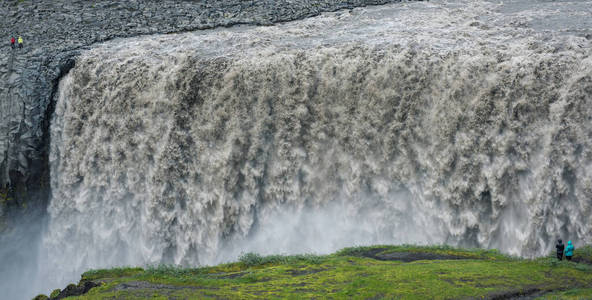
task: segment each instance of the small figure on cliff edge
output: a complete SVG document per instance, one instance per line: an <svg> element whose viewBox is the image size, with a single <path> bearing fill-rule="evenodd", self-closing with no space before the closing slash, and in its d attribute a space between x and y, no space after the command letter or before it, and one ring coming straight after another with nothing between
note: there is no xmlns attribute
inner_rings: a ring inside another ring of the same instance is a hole
<svg viewBox="0 0 592 300"><path fill-rule="evenodd" d="M11 48L13 49L15 48L15 44L16 40L14 36L12 36L10 42L11 40Z"/></svg>
<svg viewBox="0 0 592 300"><path fill-rule="evenodd" d="M572 242L573 241L569 240L567 246L565 250L565 256L568 261L571 261L573 254L573 250L574 252L575 248L572 244Z"/></svg>
<svg viewBox="0 0 592 300"><path fill-rule="evenodd" d="M556 243L557 254L557 258L560 260L564 259L563 258L563 254L565 246L564 244L563 244L561 239L559 239L557 245Z"/></svg>
<svg viewBox="0 0 592 300"><path fill-rule="evenodd" d="M18 45L19 49L22 49L23 47L23 40L21 36L19 36L18 39Z"/></svg>

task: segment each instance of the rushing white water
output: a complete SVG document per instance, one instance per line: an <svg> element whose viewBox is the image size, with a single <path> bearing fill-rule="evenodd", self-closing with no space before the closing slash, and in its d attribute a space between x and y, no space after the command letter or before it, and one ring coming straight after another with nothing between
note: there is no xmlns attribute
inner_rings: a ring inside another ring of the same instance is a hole
<svg viewBox="0 0 592 300"><path fill-rule="evenodd" d="M263 253L328 252L345 246L374 243L447 244L499 248L508 253L532 256L548 252L556 237L592 243L592 121L592 72L591 43L586 38L533 29L520 25L521 16L496 12L496 4L472 1L465 3L411 3L328 14L307 20L263 28L243 27L177 35L143 37L106 43L84 53L72 71L62 80L51 135L52 200L49 209L50 219L41 254L45 278L54 278L62 284L89 268L160 263L189 265L208 264L233 259L241 252L254 251Z"/></svg>

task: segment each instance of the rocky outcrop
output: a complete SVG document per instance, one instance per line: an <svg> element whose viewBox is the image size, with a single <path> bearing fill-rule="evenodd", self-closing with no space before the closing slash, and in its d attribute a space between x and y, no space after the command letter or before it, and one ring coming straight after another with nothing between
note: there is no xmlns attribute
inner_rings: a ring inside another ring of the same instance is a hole
<svg viewBox="0 0 592 300"><path fill-rule="evenodd" d="M74 285L74 284L69 285L56 296L54 297L50 297L50 299L61 299L73 296L79 296L85 294L91 289L100 285L100 283L98 283L91 281L81 280L79 284L78 285Z"/></svg>
<svg viewBox="0 0 592 300"><path fill-rule="evenodd" d="M93 288L101 285L101 282L96 282L82 279L78 285L73 284L69 284L67 287L62 290L58 289L54 290L49 297L45 295L41 294L32 299L34 300L56 300L63 299L69 297L76 296L80 296L85 294Z"/></svg>
<svg viewBox="0 0 592 300"><path fill-rule="evenodd" d="M4 17L0 19L0 35L5 41L0 48L4 54L0 59L0 186L9 194L0 205L0 219L7 214L8 210L22 212L25 207L45 207L49 188L48 154L48 136L47 131L52 113L52 100L59 80L75 63L75 59L80 52L94 44L112 39L151 34L160 34L189 31L241 24L265 25L309 17L323 12L369 5L374 5L397 2L401 0L277 0L173 1L138 0L121 1L46 0L10 0L0 2L0 11ZM11 49L10 36L20 36L24 39L24 49Z"/></svg>

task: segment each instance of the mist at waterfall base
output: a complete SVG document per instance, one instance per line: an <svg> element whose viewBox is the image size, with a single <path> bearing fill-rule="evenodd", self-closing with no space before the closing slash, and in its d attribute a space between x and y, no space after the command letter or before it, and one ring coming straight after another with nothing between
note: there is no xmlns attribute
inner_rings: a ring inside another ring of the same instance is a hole
<svg viewBox="0 0 592 300"><path fill-rule="evenodd" d="M40 236L41 229L47 221L45 216L41 215L39 210L35 210L31 215L22 216L13 229L7 234L0 235L0 299L29 299L33 297L33 293L41 291L33 282L38 275L38 261L36 259L41 241Z"/></svg>
<svg viewBox="0 0 592 300"><path fill-rule="evenodd" d="M52 196L37 261L35 286L15 282L30 294L49 291L77 281L81 273L91 268L169 264L195 266L236 260L240 253L254 251L262 254L328 253L347 246L384 243L442 244L497 248L507 253L531 257L547 254L557 236L579 243L591 243L592 155L592 72L591 43L587 38L522 27L524 15L544 17L553 10L535 10L520 14L496 12L496 3L472 2L408 3L326 14L319 17L267 27L236 27L192 33L135 38L104 43L83 53L70 73L61 80L52 122L50 159Z"/></svg>

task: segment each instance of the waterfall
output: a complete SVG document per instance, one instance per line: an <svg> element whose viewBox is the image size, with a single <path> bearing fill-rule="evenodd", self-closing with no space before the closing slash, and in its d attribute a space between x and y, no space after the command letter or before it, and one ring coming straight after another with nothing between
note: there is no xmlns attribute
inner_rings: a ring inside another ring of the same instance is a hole
<svg viewBox="0 0 592 300"><path fill-rule="evenodd" d="M279 253L309 252L326 253L346 246L380 243L446 244L500 249L513 255L534 256L546 254L558 236L578 242L592 243L592 121L592 63L590 41L579 37L548 34L509 25L512 17L490 13L493 4L477 2L470 7L426 3L358 9L270 27L240 27L199 32L111 41L84 52L68 75L61 81L51 131L51 198L48 229L40 253L47 272L71 280L88 268L166 263L193 266L233 260L242 252Z"/></svg>

